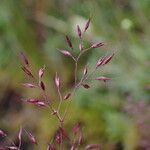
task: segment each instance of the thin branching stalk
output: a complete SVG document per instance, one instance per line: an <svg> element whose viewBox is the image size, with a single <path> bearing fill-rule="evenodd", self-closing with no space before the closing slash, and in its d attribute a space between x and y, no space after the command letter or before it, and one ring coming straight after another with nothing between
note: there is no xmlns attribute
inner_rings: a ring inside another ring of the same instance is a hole
<svg viewBox="0 0 150 150"><path fill-rule="evenodd" d="M75 66L75 71L74 78L75 76L74 86L76 86L77 81L77 77L78 65L78 61L76 59Z"/></svg>
<svg viewBox="0 0 150 150"><path fill-rule="evenodd" d="M63 100L62 95L60 91L60 88L58 88L57 91L58 91L59 99L59 104L57 110L59 113L60 111L60 110Z"/></svg>
<svg viewBox="0 0 150 150"><path fill-rule="evenodd" d="M26 87L31 89L32 88L38 88L40 92L44 96L40 100L36 98L27 99L25 102L27 102L36 106L48 109L49 112L56 117L59 125L59 129L56 133L51 143L52 144L48 144L47 150L51 149L55 150L57 147L61 150L66 147L63 140L68 140L68 144L71 144L71 150L78 150L81 143L82 135L81 125L77 124L73 130L74 138L71 140L68 135L64 128L64 123L68 114L72 100L72 98L80 87L84 87L85 89L89 89L90 87L87 83L86 85L87 80L102 66L106 65L112 58L115 54L105 56L101 58L98 60L96 65L92 71L90 72L88 71L88 67L84 66L83 74L80 80L78 77L78 70L79 62L83 54L84 54L91 49L99 48L105 44L102 42L100 42L92 44L89 48L84 48L83 36L89 27L91 19L90 17L86 23L83 32L78 24L77 29L77 33L80 41L79 45L79 49L80 51L77 56L74 56L71 51L65 50L59 50L65 57L69 57L73 59L74 63L74 82L72 88L72 90L68 89L70 92L63 96L64 93L60 90L61 88L60 79L56 72L55 80L55 84L57 89L57 94L59 98L59 101L58 106L54 107L53 106L52 100L48 98L47 90L44 82L42 77L43 77L45 70L45 66L39 70L38 77L36 77L33 73L31 68L30 67L30 63L27 58L23 53L21 53L21 57L24 63L22 67L23 72L32 79L36 84L32 83L28 83L22 84ZM28 138L32 144L37 144L36 138L29 132L25 129L23 129L28 136ZM11 141L7 136L8 141L10 141L13 146L19 150L20 150L22 142L21 139L22 130L20 130L19 135L19 146L17 147L13 141ZM66 35L66 40L67 44L72 51L74 46L73 44L70 37ZM110 80L110 78L102 76L96 78L96 80L102 81L106 82L106 81ZM99 150L99 145L97 144L90 144L92 145L88 145L85 149L94 148L98 148ZM67 103L64 112L61 111L61 107L63 103L66 99ZM0 134L5 135L2 130ZM76 144L76 142L80 142Z"/></svg>

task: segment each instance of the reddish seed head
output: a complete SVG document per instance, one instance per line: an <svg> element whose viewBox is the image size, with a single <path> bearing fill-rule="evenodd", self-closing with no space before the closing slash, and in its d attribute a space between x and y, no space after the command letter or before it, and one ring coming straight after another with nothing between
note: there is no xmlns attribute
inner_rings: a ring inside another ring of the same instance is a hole
<svg viewBox="0 0 150 150"><path fill-rule="evenodd" d="M61 143L63 139L69 139L67 132L62 128L60 127L56 132L55 137L55 141L58 145L59 144Z"/></svg>
<svg viewBox="0 0 150 150"><path fill-rule="evenodd" d="M18 147L14 146L8 146L7 149L4 150L18 150Z"/></svg>
<svg viewBox="0 0 150 150"><path fill-rule="evenodd" d="M36 88L37 86L30 83L25 83L22 85L28 88Z"/></svg>
<svg viewBox="0 0 150 150"><path fill-rule="evenodd" d="M46 107L46 106L45 102L42 101L38 101L36 104L37 106Z"/></svg>
<svg viewBox="0 0 150 150"><path fill-rule="evenodd" d="M83 72L84 76L87 75L88 70L87 66L85 67Z"/></svg>
<svg viewBox="0 0 150 150"><path fill-rule="evenodd" d="M67 93L64 97L64 100L67 100L71 95L71 93Z"/></svg>
<svg viewBox="0 0 150 150"><path fill-rule="evenodd" d="M73 48L73 46L71 40L69 36L66 36L66 41L69 47L72 48Z"/></svg>
<svg viewBox="0 0 150 150"><path fill-rule="evenodd" d="M91 21L90 17L86 23L84 30L85 33L86 31L89 27Z"/></svg>
<svg viewBox="0 0 150 150"><path fill-rule="evenodd" d="M80 132L81 130L81 123L79 122L75 124L73 128L73 133L76 134Z"/></svg>
<svg viewBox="0 0 150 150"><path fill-rule="evenodd" d="M27 100L26 101L26 102L39 106L43 107L47 107L46 106L45 102L37 99L29 99Z"/></svg>
<svg viewBox="0 0 150 150"><path fill-rule="evenodd" d="M81 38L82 34L81 30L78 24L77 26L77 30L79 38Z"/></svg>
<svg viewBox="0 0 150 150"><path fill-rule="evenodd" d="M108 57L107 56L103 63L104 64L106 64L110 62L114 55L114 52L111 56L110 54Z"/></svg>
<svg viewBox="0 0 150 150"><path fill-rule="evenodd" d="M27 67L24 66L20 68L25 72L25 75L26 73L29 77L30 75L33 79L34 77L32 73Z"/></svg>
<svg viewBox="0 0 150 150"><path fill-rule="evenodd" d="M103 65L103 63L105 59L105 57L100 58L97 62L96 67L97 68Z"/></svg>
<svg viewBox="0 0 150 150"><path fill-rule="evenodd" d="M44 74L45 70L45 66L39 70L39 78L42 78Z"/></svg>
<svg viewBox="0 0 150 150"><path fill-rule="evenodd" d="M55 141L58 145L59 144L62 142L62 135L59 130L58 130L55 135Z"/></svg>
<svg viewBox="0 0 150 150"><path fill-rule="evenodd" d="M20 53L22 59L27 66L29 65L29 62L27 58L23 52Z"/></svg>
<svg viewBox="0 0 150 150"><path fill-rule="evenodd" d="M60 50L60 52L66 56L72 56L70 52L66 50Z"/></svg>
<svg viewBox="0 0 150 150"><path fill-rule="evenodd" d="M87 84L82 84L82 85L85 89L89 89L91 87Z"/></svg>
<svg viewBox="0 0 150 150"><path fill-rule="evenodd" d="M114 55L114 52L112 55L106 56L99 59L96 65L96 69L97 68L104 65L108 64L110 62Z"/></svg>
<svg viewBox="0 0 150 150"><path fill-rule="evenodd" d="M60 80L57 74L57 73L56 71L55 80L55 84L58 89L60 86Z"/></svg>
<svg viewBox="0 0 150 150"><path fill-rule="evenodd" d="M44 91L45 91L45 85L43 81L41 81L40 84L41 89Z"/></svg>
<svg viewBox="0 0 150 150"><path fill-rule="evenodd" d="M8 135L3 131L0 129L0 137L4 137Z"/></svg>
<svg viewBox="0 0 150 150"><path fill-rule="evenodd" d="M93 48L98 48L103 46L105 44L103 42L99 42L94 44L90 47Z"/></svg>
<svg viewBox="0 0 150 150"><path fill-rule="evenodd" d="M27 102L35 104L33 103L35 103L39 101L38 99L28 99Z"/></svg>
<svg viewBox="0 0 150 150"><path fill-rule="evenodd" d="M110 80L111 78L106 77L102 76L98 77L97 76L96 80L103 81L105 82Z"/></svg>
<svg viewBox="0 0 150 150"><path fill-rule="evenodd" d="M59 130L61 132L63 140L64 139L69 139L68 134L65 129L60 127Z"/></svg>
<svg viewBox="0 0 150 150"><path fill-rule="evenodd" d="M29 132L25 132L29 135L28 136L29 139L32 144L36 144L37 146L37 142L35 136L31 133Z"/></svg>

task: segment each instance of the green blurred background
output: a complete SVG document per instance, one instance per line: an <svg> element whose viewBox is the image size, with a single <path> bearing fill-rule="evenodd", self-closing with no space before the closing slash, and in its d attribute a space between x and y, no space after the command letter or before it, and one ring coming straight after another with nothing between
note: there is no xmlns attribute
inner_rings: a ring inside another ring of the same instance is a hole
<svg viewBox="0 0 150 150"><path fill-rule="evenodd" d="M80 121L84 123L85 145L88 143L101 143L103 150L150 150L150 82L150 52L149 48L150 30L150 1L148 0L0 0L0 127L8 132L11 138L17 133L21 123L36 134L40 143L38 148L32 147L28 145L26 139L24 145L25 149L37 149L41 150L46 149L46 143L48 143L56 128L56 121L47 112L21 102L21 98L33 97L37 97L41 94L33 90L28 90L22 87L21 83L28 81L24 76L20 68L21 64L18 55L20 51L24 51L27 55L33 67L35 72L45 64L47 68L45 77L45 81L50 92L51 97L56 98L56 93L53 80L56 70L60 75L64 85L68 88L72 85L73 79L73 64L71 60L63 57L57 49L61 48L66 49L65 34L69 34L75 46L78 42L78 38L76 34L76 24L83 26L88 18L92 15L92 22L89 30L85 37L87 44L97 41L104 41L108 44L104 48L93 50L82 58L79 70L81 72L83 67L87 62L91 68L99 57L107 53L115 52L115 56L112 62L100 71L97 75L107 75L113 79L106 84L99 82L92 82L91 87L88 91L85 89L80 89L76 95L72 104L71 109L65 125L69 131L75 122ZM80 50L76 49L73 53L76 53Z"/></svg>

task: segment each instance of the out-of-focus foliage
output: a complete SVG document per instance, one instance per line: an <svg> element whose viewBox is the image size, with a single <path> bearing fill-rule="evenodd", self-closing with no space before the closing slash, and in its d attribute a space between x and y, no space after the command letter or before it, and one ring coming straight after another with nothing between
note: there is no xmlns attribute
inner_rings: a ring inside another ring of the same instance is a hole
<svg viewBox="0 0 150 150"><path fill-rule="evenodd" d="M56 122L53 119L49 120L50 116L40 110L31 110L31 107L25 105L20 102L21 97L29 97L37 95L37 93L25 90L19 85L24 81L22 73L20 69L20 62L17 55L21 51L25 51L34 66L34 70L45 64L48 70L45 78L49 85L51 96L55 97L53 87L53 80L54 72L58 70L64 84L69 88L73 80L72 60L63 57L58 51L59 48L67 48L64 38L66 34L70 35L74 45L78 44L76 32L76 25L78 24L82 27L86 20L91 16L92 22L89 32L85 35L87 47L91 43L97 41L104 41L108 44L104 48L91 51L90 54L83 57L79 71L82 71L82 65L88 63L90 67L95 65L96 61L100 55L107 53L115 52L114 60L106 67L101 69L97 75L101 74L109 76L113 79L106 84L99 82L95 82L90 90L81 89L77 94L71 111L73 115L69 117L66 126L70 129L75 120L81 120L85 123L86 139L88 142L101 142L105 149L109 150L113 147L125 147L125 150L134 150L139 144L140 139L136 125L136 121L130 118L124 113L123 108L124 103L129 95L136 99L147 101L149 106L150 93L149 89L150 79L150 56L149 47L150 29L149 25L150 21L149 0L1 0L0 3L0 127L5 127L13 136L13 131L17 129L20 123L35 129L42 143L40 149L43 149L44 142L49 140L54 131ZM78 51L77 45L74 52ZM29 116L32 112L33 117Z"/></svg>

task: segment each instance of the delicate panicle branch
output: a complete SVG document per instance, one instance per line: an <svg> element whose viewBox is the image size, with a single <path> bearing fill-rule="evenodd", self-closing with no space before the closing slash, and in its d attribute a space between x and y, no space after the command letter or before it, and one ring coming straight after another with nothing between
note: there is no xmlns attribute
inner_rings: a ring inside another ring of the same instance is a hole
<svg viewBox="0 0 150 150"><path fill-rule="evenodd" d="M60 108L62 104L63 100L62 95L60 91L60 89L58 89L59 98L60 100L57 110L59 113L60 109Z"/></svg>
<svg viewBox="0 0 150 150"><path fill-rule="evenodd" d="M74 87L75 87L77 83L77 76L78 66L78 62L76 60L75 65L75 73L74 78L75 76Z"/></svg>
<svg viewBox="0 0 150 150"><path fill-rule="evenodd" d="M59 127L55 134L51 143L47 145L47 150L57 150L55 149L63 150L65 142L62 141L66 140L70 146L70 150L78 150L80 145L83 143L83 135L81 127L81 123L77 123L73 128L72 135L73 133L73 138L72 140L70 139L68 134L64 128L64 123L68 114L72 100L72 98L80 87L84 87L85 89L89 89L90 87L89 83L87 83L87 81L100 67L105 65L109 63L112 59L114 56L114 52L113 54L102 57L98 60L94 68L90 71L87 65L84 66L82 76L80 79L78 76L78 70L79 72L78 65L79 67L81 57L88 51L92 49L100 48L105 44L102 42L98 42L93 44L89 47L88 48L84 48L84 43L83 39L85 34L89 27L91 22L91 17L86 23L84 28L82 31L79 25L77 25L77 33L79 40L79 52L76 57L75 55L74 57L73 53L68 50L59 50L64 56L72 58L74 62L74 84L71 89L67 89L67 92L62 92L62 88L59 76L58 75L56 71L54 82L57 90L57 94L59 99L59 102L55 109L53 106L53 102L54 100L49 99L47 88L47 86L43 79L44 73L45 75L46 68L45 66L39 69L38 74L35 76L32 71L29 60L25 54L21 53L21 58L23 62L22 68L23 72L31 78L32 78L33 83L24 83L23 86L31 90L31 88L33 89L37 89L42 93L43 97L44 98L37 99L39 98L29 98L23 101L38 107L48 110L50 114L55 116L57 118L59 125ZM28 137L29 140L32 144L37 145L38 143L35 137L32 133L21 127L18 134L19 145L17 147L12 141L11 144L12 146L7 147L7 149L14 150L21 150L22 139L22 135L24 131ZM91 144L87 146L86 145L85 150L96 149L100 149L100 146L97 144ZM73 49L73 44L70 37L66 35L66 40L67 44L72 51ZM110 80L110 78L104 76L100 76L96 78L94 80L103 81L105 82ZM6 137L8 138L6 134L3 130L0 129L0 137ZM64 101L67 103L64 111L60 109L63 107L61 107Z"/></svg>
<svg viewBox="0 0 150 150"><path fill-rule="evenodd" d="M19 145L18 148L20 150L21 145L22 141L22 128L21 126L18 134Z"/></svg>

